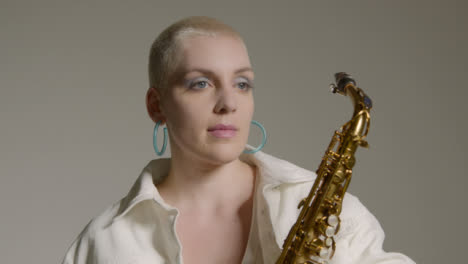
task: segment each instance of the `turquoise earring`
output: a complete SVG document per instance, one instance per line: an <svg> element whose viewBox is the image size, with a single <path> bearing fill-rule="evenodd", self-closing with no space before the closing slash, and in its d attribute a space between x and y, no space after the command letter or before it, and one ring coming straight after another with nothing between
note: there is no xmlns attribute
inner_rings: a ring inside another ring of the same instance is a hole
<svg viewBox="0 0 468 264"><path fill-rule="evenodd" d="M163 130L164 135L164 139L163 146L161 151L158 150L157 141L157 132L159 127L162 122L161 121L157 121L155 125L153 135L153 146L156 153L159 156L163 155L166 149L167 143L167 129L165 126Z"/></svg>
<svg viewBox="0 0 468 264"><path fill-rule="evenodd" d="M263 148L266 142L266 137L267 139L266 132L266 131L264 127L259 122L252 120L251 123L257 126L261 129L262 133L262 142L259 147L255 148L257 149L249 150L244 150L243 153L250 154L256 153L257 152Z"/></svg>
<svg viewBox="0 0 468 264"><path fill-rule="evenodd" d="M163 145L161 151L159 151L157 144L157 133L158 129L162 122L158 121L155 125L153 135L153 145L155 152L158 156L162 156L164 153L166 149L167 143L167 129L165 126L163 129L164 138L163 141ZM267 139L265 128L259 122L252 120L251 123L257 126L261 129L262 133L262 141L260 145L260 146L255 149L251 150L244 150L243 153L250 154L256 153L257 152L263 148L266 142L266 137Z"/></svg>

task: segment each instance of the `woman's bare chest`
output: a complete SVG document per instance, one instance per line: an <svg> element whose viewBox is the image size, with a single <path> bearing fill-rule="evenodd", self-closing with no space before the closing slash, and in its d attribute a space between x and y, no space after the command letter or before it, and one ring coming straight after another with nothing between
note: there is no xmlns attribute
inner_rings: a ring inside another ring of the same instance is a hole
<svg viewBox="0 0 468 264"><path fill-rule="evenodd" d="M250 229L250 219L244 219L247 217L228 217L214 218L207 220L203 220L198 217L180 217L177 222L176 228L177 234L182 245L182 253L184 264L195 264L202 263L206 264L215 263L235 263L237 264L241 262L247 245Z"/></svg>

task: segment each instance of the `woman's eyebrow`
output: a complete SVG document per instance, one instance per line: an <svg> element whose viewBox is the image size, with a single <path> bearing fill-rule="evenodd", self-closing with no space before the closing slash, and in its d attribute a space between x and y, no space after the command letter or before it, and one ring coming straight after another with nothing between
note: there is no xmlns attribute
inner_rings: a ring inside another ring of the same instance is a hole
<svg viewBox="0 0 468 264"><path fill-rule="evenodd" d="M249 71L253 73L253 71L251 67L244 67L242 68L241 68L235 71L236 75L238 73Z"/></svg>
<svg viewBox="0 0 468 264"><path fill-rule="evenodd" d="M184 71L184 75L185 75L191 72L200 72L204 74L213 75L215 75L216 74L212 71L208 69L198 68L190 68L192 69L187 69ZM236 74L249 71L253 73L253 71L251 67L244 67L237 69L234 73Z"/></svg>

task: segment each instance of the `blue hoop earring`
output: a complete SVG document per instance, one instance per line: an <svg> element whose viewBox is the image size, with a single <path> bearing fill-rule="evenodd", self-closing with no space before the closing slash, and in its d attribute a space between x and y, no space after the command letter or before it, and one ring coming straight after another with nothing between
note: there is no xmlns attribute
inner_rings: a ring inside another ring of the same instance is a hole
<svg viewBox="0 0 468 264"><path fill-rule="evenodd" d="M255 149L251 150L244 150L243 153L250 154L256 153L258 151L263 148L266 142L266 138L267 138L266 134L266 130L265 129L259 122L252 120L251 123L258 126L261 129L262 133L263 136L261 145Z"/></svg>
<svg viewBox="0 0 468 264"><path fill-rule="evenodd" d="M153 146L156 153L159 156L163 155L165 151L167 144L167 129L165 126L163 130L164 136L164 141L163 146L161 151L158 150L157 141L157 133L159 125L163 122L160 121L157 121L154 128L153 137Z"/></svg>

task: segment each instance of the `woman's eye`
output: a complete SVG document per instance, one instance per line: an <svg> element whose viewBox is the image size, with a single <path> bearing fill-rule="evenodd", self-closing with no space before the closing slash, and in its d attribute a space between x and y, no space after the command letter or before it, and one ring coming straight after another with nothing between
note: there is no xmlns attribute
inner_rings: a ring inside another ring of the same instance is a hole
<svg viewBox="0 0 468 264"><path fill-rule="evenodd" d="M189 81L188 85L188 88L193 89L201 89L205 88L210 85L209 84L208 80L205 78L198 78L192 81Z"/></svg>
<svg viewBox="0 0 468 264"><path fill-rule="evenodd" d="M246 82L241 82L239 83L238 84L239 88L244 89L242 90L246 90L250 88L250 85Z"/></svg>
<svg viewBox="0 0 468 264"><path fill-rule="evenodd" d="M197 81L199 82L195 82L192 88L204 88L209 84L205 81Z"/></svg>
<svg viewBox="0 0 468 264"><path fill-rule="evenodd" d="M239 80L236 84L238 88L239 87L242 90L248 90L253 88L253 86L249 80L245 78L239 78Z"/></svg>

